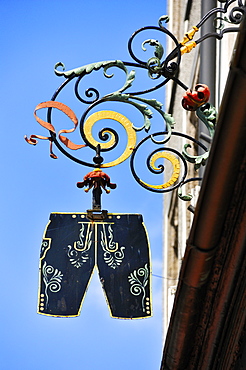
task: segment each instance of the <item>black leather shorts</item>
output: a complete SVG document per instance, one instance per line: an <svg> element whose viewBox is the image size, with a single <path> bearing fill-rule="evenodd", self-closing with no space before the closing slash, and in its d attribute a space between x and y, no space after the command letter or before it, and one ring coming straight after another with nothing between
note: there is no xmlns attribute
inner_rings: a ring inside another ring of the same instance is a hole
<svg viewBox="0 0 246 370"><path fill-rule="evenodd" d="M152 316L151 285L150 251L147 233L141 215L135 214L108 214L104 220L89 220L86 213L51 213L49 222L46 228L41 246L40 267L40 277L38 313L48 315L62 317L79 316L85 294L95 267L97 267L100 279L112 317L127 319L142 318Z"/></svg>

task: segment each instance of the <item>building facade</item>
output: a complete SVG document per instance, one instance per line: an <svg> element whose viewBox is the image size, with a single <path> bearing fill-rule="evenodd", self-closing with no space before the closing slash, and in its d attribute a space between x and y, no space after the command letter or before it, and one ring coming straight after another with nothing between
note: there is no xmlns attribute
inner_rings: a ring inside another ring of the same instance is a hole
<svg viewBox="0 0 246 370"><path fill-rule="evenodd" d="M181 266L186 246L186 241L190 231L193 219L193 213L199 193L201 182L196 181L186 185L185 194L192 194L191 202L182 201L177 197L177 190L164 196L164 290L163 296L164 308L164 338L165 338L170 318ZM183 55L177 77L193 90L196 84L200 83L208 85L210 89L210 103L219 109L230 65L230 61L234 51L236 33L227 33L221 41L214 38L208 38L189 53ZM192 29L209 10L222 4L214 0L191 1L193 0L173 0L168 2L168 14L170 18L168 28L178 40L182 40L185 34ZM166 110L175 118L175 130L189 135L199 140L207 133L205 125L199 121L195 113L184 110L181 105L184 90L175 83L169 82L166 89ZM198 37L209 32L214 32L215 27L221 27L221 20L213 18L205 23L199 31ZM175 140L174 146L180 153L186 142L185 139ZM189 177L197 177L197 172L193 166L189 167ZM168 40L167 49L168 54L173 48L173 42ZM199 154L196 147L190 149L193 155ZM204 167L199 169L199 176L203 177Z"/></svg>

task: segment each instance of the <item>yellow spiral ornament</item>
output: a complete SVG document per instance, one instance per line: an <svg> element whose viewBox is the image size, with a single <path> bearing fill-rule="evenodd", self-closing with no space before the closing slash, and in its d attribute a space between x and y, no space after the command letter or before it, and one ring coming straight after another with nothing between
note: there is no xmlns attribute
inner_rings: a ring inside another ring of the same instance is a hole
<svg viewBox="0 0 246 370"><path fill-rule="evenodd" d="M104 168L116 166L126 160L131 154L136 145L136 133L132 126L133 126L131 121L123 115L114 111L105 110L96 112L89 116L85 122L84 127L84 133L89 143L94 147L100 144L101 149L109 149L116 143L116 139L113 133L109 130L105 129L102 133L107 133L111 135L111 137L109 141L101 143L94 139L92 133L92 128L95 123L100 120L106 119L110 119L116 121L121 124L124 128L126 132L127 136L127 144L125 149L121 156L115 160L101 165Z"/></svg>
<svg viewBox="0 0 246 370"><path fill-rule="evenodd" d="M157 185L152 185L140 180L141 183L146 186L153 189L159 190L167 188L175 184L175 183L178 179L180 174L180 163L178 158L177 158L172 154L167 152L161 151L160 152L156 152L151 158L150 163L151 168L155 170L159 170L158 169L155 164L158 159L162 158L166 159L170 161L173 167L173 171L171 176L169 180L163 184Z"/></svg>

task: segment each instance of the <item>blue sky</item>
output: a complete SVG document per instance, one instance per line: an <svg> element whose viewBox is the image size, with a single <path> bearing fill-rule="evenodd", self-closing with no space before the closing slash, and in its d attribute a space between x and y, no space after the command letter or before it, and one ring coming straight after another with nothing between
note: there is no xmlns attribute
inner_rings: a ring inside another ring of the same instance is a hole
<svg viewBox="0 0 246 370"><path fill-rule="evenodd" d="M153 267L153 318L132 321L111 319L98 278L94 275L83 305L81 315L77 318L60 319L36 314L38 283L38 272L40 245L44 229L51 212L83 212L91 207L91 196L75 186L90 169L68 160L54 146L54 152L60 157L56 160L49 158L49 144L41 140L35 148L24 141L24 135L38 134L46 136L45 130L34 120L33 113L36 104L50 99L65 78L54 75L53 68L55 63L61 61L70 69L98 61L119 59L126 61L132 61L127 49L127 42L132 33L142 26L157 25L159 17L167 13L165 2L133 1L116 2L112 1L77 1L1 0L1 32L0 36L1 54L0 62L1 78L1 119L2 123L1 168L2 177L1 186L1 249L0 270L2 286L0 312L1 328L0 341L1 370L73 369L92 370L129 370L142 369L155 370L159 368L162 354L162 249L162 195L149 192L137 184L130 173L129 160L116 167L105 171L119 187L108 195L103 195L103 207L110 212L129 213L142 213L149 233ZM98 87L103 90L110 81L99 70L88 82L96 85L95 78L99 78ZM119 111L141 126L140 116L119 105ZM145 55L141 50L141 42L156 35L147 34L136 47L139 57L146 60L153 55L153 49ZM150 83L146 75L136 80L136 90L147 89ZM122 84L122 73L116 71L109 89ZM164 124L154 117L150 133L160 130ZM77 108L72 91L68 89L66 103ZM146 96L164 102L164 90ZM117 110L116 104L112 102L112 110Z"/></svg>

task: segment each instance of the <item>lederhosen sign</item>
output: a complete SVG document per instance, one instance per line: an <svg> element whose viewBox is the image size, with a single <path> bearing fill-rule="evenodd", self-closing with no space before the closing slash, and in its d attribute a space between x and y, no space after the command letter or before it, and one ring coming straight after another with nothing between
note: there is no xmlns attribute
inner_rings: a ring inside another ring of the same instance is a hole
<svg viewBox="0 0 246 370"><path fill-rule="evenodd" d="M104 220L89 220L87 213L51 213L49 222L46 228L42 242L40 262L40 280L38 310L40 314L62 317L79 316L85 294L95 267L98 268L99 276L112 317L128 319L152 317L150 251L147 233L141 215L135 214L107 214Z"/></svg>

